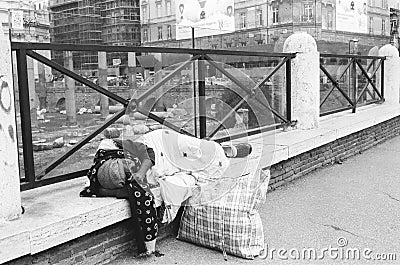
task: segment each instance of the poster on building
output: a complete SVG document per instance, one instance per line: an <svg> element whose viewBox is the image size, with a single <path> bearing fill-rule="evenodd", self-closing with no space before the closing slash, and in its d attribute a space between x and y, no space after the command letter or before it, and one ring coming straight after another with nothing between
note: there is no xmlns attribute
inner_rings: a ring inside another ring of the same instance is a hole
<svg viewBox="0 0 400 265"><path fill-rule="evenodd" d="M368 33L368 26L367 21L368 23L367 11L368 13L367 4L367 0L336 0L336 30L343 31L359 33Z"/></svg>
<svg viewBox="0 0 400 265"><path fill-rule="evenodd" d="M195 37L199 37L217 35L227 33L235 32L234 7L234 0L175 0L176 8L176 39L190 39L192 36L192 28L194 28L195 33Z"/></svg>
<svg viewBox="0 0 400 265"><path fill-rule="evenodd" d="M24 29L23 22L23 11L21 10L12 10L11 13L11 25L13 29Z"/></svg>

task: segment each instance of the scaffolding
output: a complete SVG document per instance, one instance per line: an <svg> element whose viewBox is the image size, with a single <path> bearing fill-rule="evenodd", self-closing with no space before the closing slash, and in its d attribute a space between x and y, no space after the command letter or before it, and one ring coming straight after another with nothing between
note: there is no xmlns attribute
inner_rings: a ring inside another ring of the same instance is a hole
<svg viewBox="0 0 400 265"><path fill-rule="evenodd" d="M50 6L52 21L51 33L52 43L77 44L111 45L140 46L140 13L139 0L63 0L55 0ZM76 52L74 55L74 69L89 70L95 73L98 67L97 53L85 52ZM127 55L119 54L108 54L108 64L112 65L112 59L119 58L122 62L121 66L127 63ZM55 53L53 58L59 63L63 63L63 55L60 53Z"/></svg>

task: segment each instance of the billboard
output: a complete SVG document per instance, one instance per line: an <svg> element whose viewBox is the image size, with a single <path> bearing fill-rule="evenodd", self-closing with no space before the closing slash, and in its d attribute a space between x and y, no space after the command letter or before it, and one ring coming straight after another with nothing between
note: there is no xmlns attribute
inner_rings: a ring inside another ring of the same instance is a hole
<svg viewBox="0 0 400 265"><path fill-rule="evenodd" d="M367 13L368 9L367 4L367 0L336 0L336 30L351 32L360 33L368 33L368 20Z"/></svg>
<svg viewBox="0 0 400 265"><path fill-rule="evenodd" d="M11 21L12 25L11 25L13 29L24 29L23 20L23 11L21 10L12 10L11 13Z"/></svg>
<svg viewBox="0 0 400 265"><path fill-rule="evenodd" d="M203 1L195 0L175 0L176 16L176 39L190 39L192 36L191 30L194 27L195 37L199 37L215 35L234 32L235 31L234 8L234 0L207 0Z"/></svg>

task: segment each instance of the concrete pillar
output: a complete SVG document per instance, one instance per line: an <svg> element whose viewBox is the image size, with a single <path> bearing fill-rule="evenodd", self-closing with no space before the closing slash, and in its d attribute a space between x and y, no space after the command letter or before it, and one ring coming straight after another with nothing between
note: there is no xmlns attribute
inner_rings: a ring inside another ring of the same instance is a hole
<svg viewBox="0 0 400 265"><path fill-rule="evenodd" d="M0 31L0 59L0 76L0 149L0 222L12 220L18 218L21 212L20 179L20 173L18 161L18 147L17 140L15 107L13 77L12 73L11 52L10 43L7 37L3 33L1 28Z"/></svg>
<svg viewBox="0 0 400 265"><path fill-rule="evenodd" d="M76 118L76 110L75 89L75 80L69 77L65 76L65 83L67 87L66 91L65 92L65 100L66 114L67 116L66 121L69 126L78 124L77 123ZM72 71L74 70L73 67L73 56L72 51L64 51L64 66L68 69Z"/></svg>
<svg viewBox="0 0 400 265"><path fill-rule="evenodd" d="M136 74L136 54L133 52L128 52L128 83L131 94L130 93L131 98L137 98L137 93Z"/></svg>
<svg viewBox="0 0 400 265"><path fill-rule="evenodd" d="M44 64L40 63L38 63L38 75L37 92L39 100L39 109L47 108L46 107L46 97L47 93L46 89L46 84L45 71Z"/></svg>
<svg viewBox="0 0 400 265"><path fill-rule="evenodd" d="M310 129L318 127L320 108L320 83L319 54L316 43L312 36L304 32L298 32L288 37L284 43L283 52L297 52L296 58L292 59L291 67L292 79L291 77L292 109L292 120L297 120L297 128L302 129Z"/></svg>
<svg viewBox="0 0 400 265"><path fill-rule="evenodd" d="M106 89L108 88L107 77L108 76L107 71L107 67L106 52L98 52L98 58L99 76L98 81L100 86ZM100 119L105 120L109 114L109 98L101 93L100 98L100 115L101 113Z"/></svg>
<svg viewBox="0 0 400 265"><path fill-rule="evenodd" d="M379 56L386 56L386 59L384 63L384 94L385 102L389 104L399 104L399 99L400 77L399 72L400 74L400 63L399 52L392 44L387 44L379 49Z"/></svg>
<svg viewBox="0 0 400 265"><path fill-rule="evenodd" d="M34 75L34 63L32 58L31 57L27 57L27 66L28 82L29 94L30 102L31 122L32 129L34 130L38 128L37 112L38 102L36 92L36 87Z"/></svg>

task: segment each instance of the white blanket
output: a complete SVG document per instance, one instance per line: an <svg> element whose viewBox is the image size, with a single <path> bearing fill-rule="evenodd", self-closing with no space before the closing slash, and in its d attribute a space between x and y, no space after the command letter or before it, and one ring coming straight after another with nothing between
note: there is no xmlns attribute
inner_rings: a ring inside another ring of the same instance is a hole
<svg viewBox="0 0 400 265"><path fill-rule="evenodd" d="M228 167L229 161L226 157L223 149L218 143L181 134L171 130L160 129L151 132L144 135L138 140L154 150L155 156L155 164L152 168L152 175L160 184L160 194L165 204L166 208L165 221L170 222L175 218L177 211L183 202L192 195L192 190L196 184L218 179L223 176Z"/></svg>

